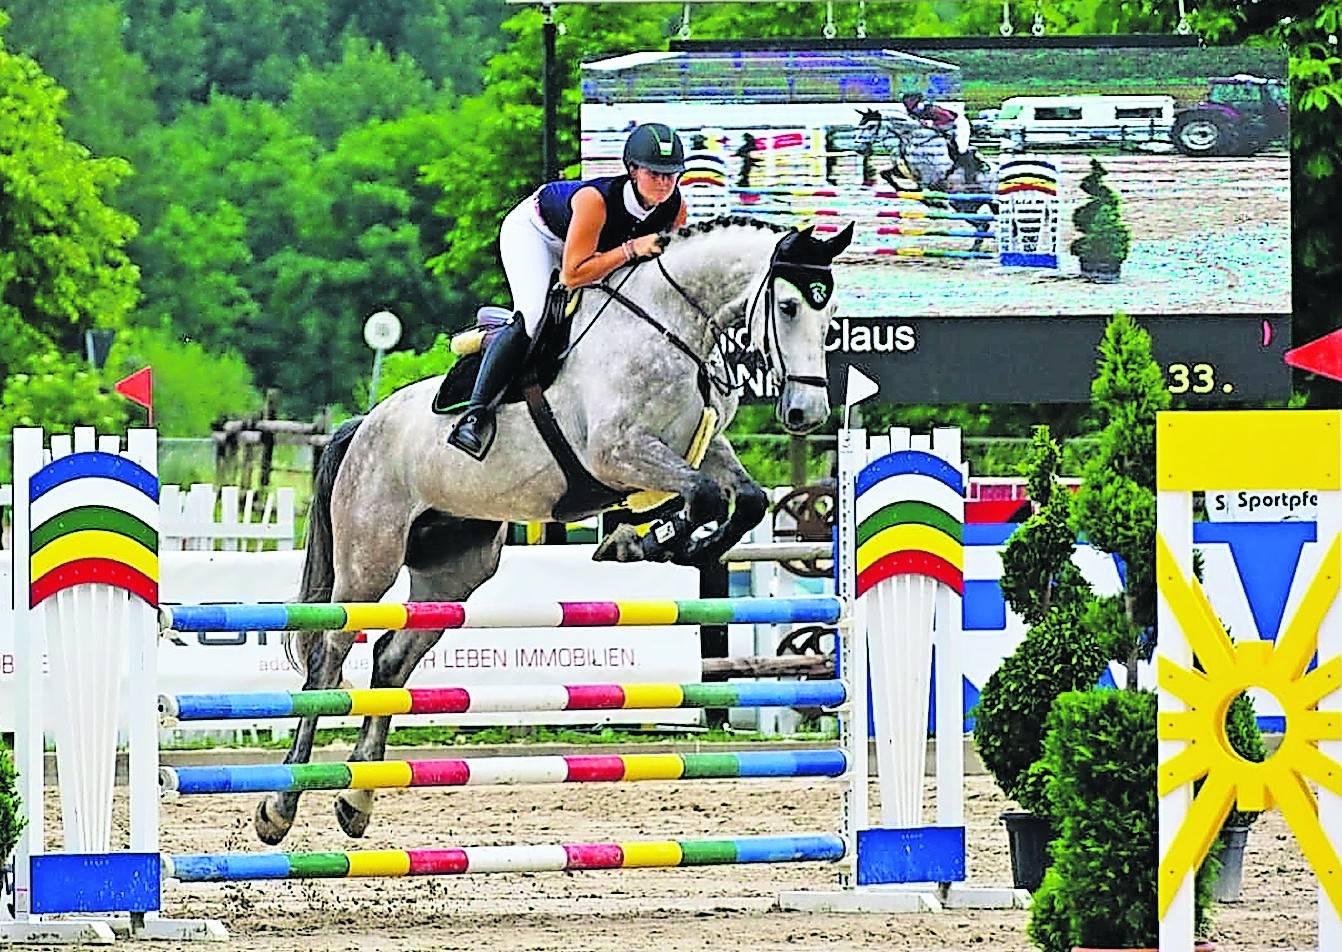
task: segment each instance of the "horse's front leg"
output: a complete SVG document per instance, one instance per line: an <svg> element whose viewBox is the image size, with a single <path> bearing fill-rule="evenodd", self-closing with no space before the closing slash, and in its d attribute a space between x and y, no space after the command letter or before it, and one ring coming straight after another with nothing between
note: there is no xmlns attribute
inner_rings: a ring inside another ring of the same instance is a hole
<svg viewBox="0 0 1342 952"><path fill-rule="evenodd" d="M698 526L692 526L683 543L672 556L671 560L679 564L694 565L710 564L719 560L762 520L768 509L768 499L764 489L755 482L744 468L726 439L720 435L712 439L700 471L725 488L733 502L730 515L707 534L693 535Z"/></svg>
<svg viewBox="0 0 1342 952"><path fill-rule="evenodd" d="M641 431L631 434L622 434L619 439L604 440L595 439L589 448L589 468L596 478L610 485L657 492L667 492L680 496L686 504L685 514L694 526L725 520L729 511L730 491L706 469L696 469L658 437L648 432Z"/></svg>

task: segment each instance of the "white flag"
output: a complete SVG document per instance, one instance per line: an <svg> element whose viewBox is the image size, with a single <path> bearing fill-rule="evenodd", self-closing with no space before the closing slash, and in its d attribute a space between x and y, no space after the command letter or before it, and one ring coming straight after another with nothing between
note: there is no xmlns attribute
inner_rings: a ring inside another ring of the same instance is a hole
<svg viewBox="0 0 1342 952"><path fill-rule="evenodd" d="M849 365L846 386L845 406L850 407L865 400L879 392L879 385L859 369Z"/></svg>

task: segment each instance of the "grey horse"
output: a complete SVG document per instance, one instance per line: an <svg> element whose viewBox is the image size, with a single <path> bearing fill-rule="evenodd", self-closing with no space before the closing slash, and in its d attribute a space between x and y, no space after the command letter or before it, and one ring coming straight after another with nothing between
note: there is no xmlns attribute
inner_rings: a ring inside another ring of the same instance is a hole
<svg viewBox="0 0 1342 952"><path fill-rule="evenodd" d="M946 192L996 195L997 170L973 153L965 163L974 166L972 174L952 160L949 143L941 133L902 113L885 113L875 110L859 110L859 121L854 134L855 149L863 156L883 152L891 156L893 166L881 175L895 190L904 189L898 178L902 175L911 180L913 190L933 190ZM996 212L996 202L992 200L958 200L924 199L924 204L938 208L950 208L963 213L974 213L986 206Z"/></svg>
<svg viewBox="0 0 1342 952"><path fill-rule="evenodd" d="M852 227L828 239L747 219L716 219L665 237L662 257L620 269L605 281L610 290L586 288L572 320L572 345L546 396L571 450L592 477L620 494L647 491L672 494L684 502L684 531L673 555L691 565L719 557L765 515L766 499L722 435L738 403L722 341L735 335L749 340L779 387L776 411L785 429L800 435L828 419L824 342L834 307L831 262L851 241ZM391 588L403 564L409 569L411 601L462 601L497 571L507 521L549 520L567 494L569 480L544 445L527 407L513 402L500 407L496 442L483 463L447 445L446 436L456 417L431 412L438 378L405 387L379 404L367 417L346 423L334 434L319 467L309 521L301 597L305 601L378 601ZM337 687L354 632L303 632L285 644L291 659L306 672L305 690ZM400 687L443 631L384 632L375 643L371 687ZM295 821L299 793L272 793L257 806L257 835L269 845L281 841ZM349 836L362 836L372 815L373 791L341 791L335 804L339 823ZM390 717L365 718L350 760L383 759ZM285 763L309 761L317 720L306 717L297 729ZM692 467L684 454L707 419L706 404L717 413L701 466Z"/></svg>

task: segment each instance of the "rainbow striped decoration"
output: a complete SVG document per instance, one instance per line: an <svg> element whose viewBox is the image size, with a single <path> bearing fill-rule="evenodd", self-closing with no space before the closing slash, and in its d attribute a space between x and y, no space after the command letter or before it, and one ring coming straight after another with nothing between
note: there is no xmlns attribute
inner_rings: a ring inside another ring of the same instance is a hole
<svg viewBox="0 0 1342 952"><path fill-rule="evenodd" d="M859 596L884 579L907 574L930 576L963 594L963 506L964 484L961 472L939 457L920 450L900 450L872 462L859 473L856 481L857 559L857 592Z"/></svg>
<svg viewBox="0 0 1342 952"><path fill-rule="evenodd" d="M845 684L837 680L664 684L615 684L447 687L443 688L393 688L260 693L198 694L159 697L159 711L164 717L182 721L287 717L372 716L407 714L455 714L695 708L762 707L837 707L847 700Z"/></svg>
<svg viewBox="0 0 1342 952"><path fill-rule="evenodd" d="M419 876L672 867L758 863L835 862L845 857L844 839L835 835L799 835L578 844L334 852L281 853L191 854L164 857L164 876L183 882L212 882L249 880Z"/></svg>
<svg viewBox="0 0 1342 952"><path fill-rule="evenodd" d="M525 628L797 623L836 624L842 615L842 603L837 598L820 596L788 598L730 598L686 600L549 602L526 606L482 606L456 602L384 603L223 604L164 607L160 611L160 623L165 630L204 632L222 631L427 630L450 628Z"/></svg>
<svg viewBox="0 0 1342 952"><path fill-rule="evenodd" d="M841 749L808 751L506 757L404 761L160 768L160 789L184 795L316 790L571 783L620 782L721 778L840 777L847 769L847 757Z"/></svg>
<svg viewBox="0 0 1342 952"><path fill-rule="evenodd" d="M35 607L54 594L82 583L101 583L131 592L153 607L158 602L158 478L130 459L105 452L81 452L55 459L36 472L30 481L30 607ZM102 500L99 504L87 504L90 499Z"/></svg>

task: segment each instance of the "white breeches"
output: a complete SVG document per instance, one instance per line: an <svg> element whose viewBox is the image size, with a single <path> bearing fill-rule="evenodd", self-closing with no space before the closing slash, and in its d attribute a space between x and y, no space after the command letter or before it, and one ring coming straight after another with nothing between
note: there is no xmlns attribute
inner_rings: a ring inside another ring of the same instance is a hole
<svg viewBox="0 0 1342 952"><path fill-rule="evenodd" d="M961 154L967 153L970 147L971 133L971 124L967 117L961 112L956 120L954 127L954 141Z"/></svg>
<svg viewBox="0 0 1342 952"><path fill-rule="evenodd" d="M534 337L543 311L552 272L561 266L564 243L547 229L540 218L534 193L520 203L505 217L500 230L500 253L512 299L512 309L522 313L528 337Z"/></svg>

